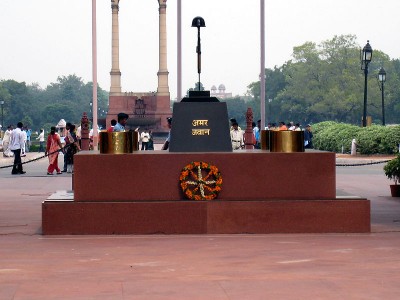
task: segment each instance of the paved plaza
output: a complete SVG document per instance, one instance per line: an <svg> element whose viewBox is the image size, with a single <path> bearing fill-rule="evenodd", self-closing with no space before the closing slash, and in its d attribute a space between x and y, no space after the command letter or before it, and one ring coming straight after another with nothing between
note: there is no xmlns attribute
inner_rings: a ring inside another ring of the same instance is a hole
<svg viewBox="0 0 400 300"><path fill-rule="evenodd" d="M400 299L400 198L390 197L389 181L382 172L383 164L354 167L337 167L337 195L357 195L371 200L371 212L372 232L368 234L282 234L260 235L170 235L124 236L41 236L41 202L57 190L71 190L72 178L70 174L46 176L47 158L24 165L25 175L13 176L10 169L0 169L0 300L42 299L253 299ZM353 164L381 160L386 158L354 158L338 155L337 162ZM307 184L307 178L297 178L295 174L288 174L287 181L299 180ZM0 167L12 163L12 159L0 157ZM38 157L39 153L29 153L26 159ZM93 185L98 176L107 176L102 174L93 174Z"/></svg>

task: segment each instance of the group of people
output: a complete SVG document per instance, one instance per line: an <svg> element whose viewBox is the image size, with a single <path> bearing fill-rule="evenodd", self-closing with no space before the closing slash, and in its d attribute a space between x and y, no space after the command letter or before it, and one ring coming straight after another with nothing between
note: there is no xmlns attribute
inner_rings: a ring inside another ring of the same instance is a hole
<svg viewBox="0 0 400 300"><path fill-rule="evenodd" d="M45 154L49 159L49 165L47 171L47 175L53 175L55 170L57 174L63 174L61 172L73 173L74 169L74 156L80 149L79 141L78 141L76 133L76 126L68 121L65 128L66 131L64 139L65 143L65 147L62 145L60 136L57 131L56 127L51 127L50 134L48 135ZM64 154L64 164L62 172L58 164L58 156L61 149Z"/></svg>
<svg viewBox="0 0 400 300"><path fill-rule="evenodd" d="M233 150L243 149L245 145L245 139L244 132L239 126L235 119L230 119L231 124L230 133L231 141ZM291 131L303 131L299 123L290 122L286 124L286 123L282 121L278 123L278 127L276 123L268 123L267 127L265 127L265 130L284 131L290 130ZM261 149L261 120L257 120L257 125L254 121L252 124L253 134L251 143L255 149ZM311 130L311 125L307 124L304 131L304 144L305 148L313 148L312 137L313 139L313 134Z"/></svg>
<svg viewBox="0 0 400 300"><path fill-rule="evenodd" d="M49 161L49 165L47 169L47 175L53 175L55 170L57 175L63 172L73 173L73 160L74 154L78 152L80 148L75 132L75 124L67 123L66 128L65 143L65 147L62 146L60 135L59 135L55 126L51 127L50 132L47 137L46 146L45 148L45 138L44 129L40 129L40 133L36 139L39 140L39 152L45 152L45 155L48 156ZM6 157L15 157L11 174L15 175L27 173L23 170L22 159L21 159L29 150L30 144L31 130L23 126L22 122L18 122L15 130L12 125L9 125L4 135L3 142L3 155ZM58 165L58 156L60 151L63 151L64 155L64 169L62 172Z"/></svg>
<svg viewBox="0 0 400 300"><path fill-rule="evenodd" d="M26 153L29 152L31 144L31 138L32 130L27 127L22 127L21 129L21 133L23 141L22 147L21 150L21 157L26 156ZM14 156L14 154L11 150L10 148L10 144L11 134L13 130L13 125L8 125L7 129L4 133L2 144L3 148L3 156L6 157L10 157Z"/></svg>
<svg viewBox="0 0 400 300"><path fill-rule="evenodd" d="M74 156L80 149L80 145L76 131L76 125L66 122L65 147L62 145L60 136L57 132L57 128L53 126L47 138L46 149L44 150L45 137L43 128L36 139L39 140L39 152L45 151L45 155L49 157L49 165L47 171L47 175L53 175L55 170L57 175L63 172L73 173L73 168ZM18 122L17 126L14 130L12 125L9 125L3 137L3 156L10 157L14 156L14 165L12 170L12 174L24 174L21 161L21 157L29 150L30 144L31 130L23 127L22 122ZM243 149L245 145L245 136L235 119L231 119L230 137L233 150ZM139 128L136 128L141 145L141 150L154 150L154 144L152 131L146 129L139 134ZM116 120L111 120L111 125L108 129L109 132L119 132L125 130L129 116L124 113L119 113ZM278 125L269 122L265 130L283 131L284 130L299 131L303 130L299 123L294 124L293 122L286 123L282 121ZM257 149L261 149L261 119L256 122L252 122L253 132L251 143ZM305 148L313 148L311 125L307 124L304 130L304 144ZM58 166L58 154L61 149L64 154L64 167L62 171ZM170 130L167 139L161 149L168 150L170 141ZM172 118L168 116L167 123L171 131L172 123Z"/></svg>
<svg viewBox="0 0 400 300"><path fill-rule="evenodd" d="M11 174L15 175L27 173L23 169L21 157L26 156L26 152L29 152L30 145L31 131L28 127L23 126L22 122L18 122L15 130L12 125L8 126L4 134L3 141L3 155L6 157L14 157L14 162Z"/></svg>

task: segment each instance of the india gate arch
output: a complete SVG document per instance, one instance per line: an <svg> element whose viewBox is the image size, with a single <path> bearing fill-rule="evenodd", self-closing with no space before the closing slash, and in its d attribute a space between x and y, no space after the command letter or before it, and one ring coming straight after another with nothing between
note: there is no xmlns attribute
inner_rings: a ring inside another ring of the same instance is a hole
<svg viewBox="0 0 400 300"><path fill-rule="evenodd" d="M157 132L167 132L167 118L172 115L170 104L170 95L168 82L167 51L167 33L166 24L167 0L157 0L159 8L159 68L157 73L158 81L156 92L150 92L144 93L140 92L123 92L121 85L121 72L119 64L119 14L120 0L111 0L112 22L112 62L110 74L111 83L109 97L109 107L106 119L106 126L109 127L112 119L117 119L117 113L124 112L129 115L128 126L131 130L137 127L147 128Z"/></svg>

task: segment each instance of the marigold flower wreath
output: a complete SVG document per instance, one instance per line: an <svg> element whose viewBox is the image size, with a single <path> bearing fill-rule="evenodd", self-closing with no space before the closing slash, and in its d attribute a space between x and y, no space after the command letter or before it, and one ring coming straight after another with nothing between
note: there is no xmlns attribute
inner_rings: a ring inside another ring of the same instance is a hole
<svg viewBox="0 0 400 300"><path fill-rule="evenodd" d="M222 188L222 177L217 167L206 162L191 162L182 169L180 176L180 185L184 194L188 199L195 200L211 200L215 199L218 195Z"/></svg>

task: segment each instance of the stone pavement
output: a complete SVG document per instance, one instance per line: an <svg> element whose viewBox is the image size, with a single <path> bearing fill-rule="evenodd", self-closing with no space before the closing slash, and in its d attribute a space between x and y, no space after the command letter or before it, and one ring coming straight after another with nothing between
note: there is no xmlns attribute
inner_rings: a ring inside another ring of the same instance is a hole
<svg viewBox="0 0 400 300"><path fill-rule="evenodd" d="M337 167L337 195L352 194L371 199L372 234L284 234L262 235L194 235L108 236L41 236L41 202L55 191L71 189L71 174L46 176L47 158L25 165L26 175L12 176L10 169L0 169L0 299L234 299L398 299L400 291L400 199L390 197L389 183L382 171L383 164L353 167ZM338 157L338 161L353 163L355 159L365 161L366 158L355 158ZM0 158L0 167L8 164L13 159ZM298 178L294 175L287 181L300 180L307 184L307 178ZM93 174L94 182L102 174ZM39 156L33 153L28 155L28 159ZM374 161L381 158L367 158Z"/></svg>

